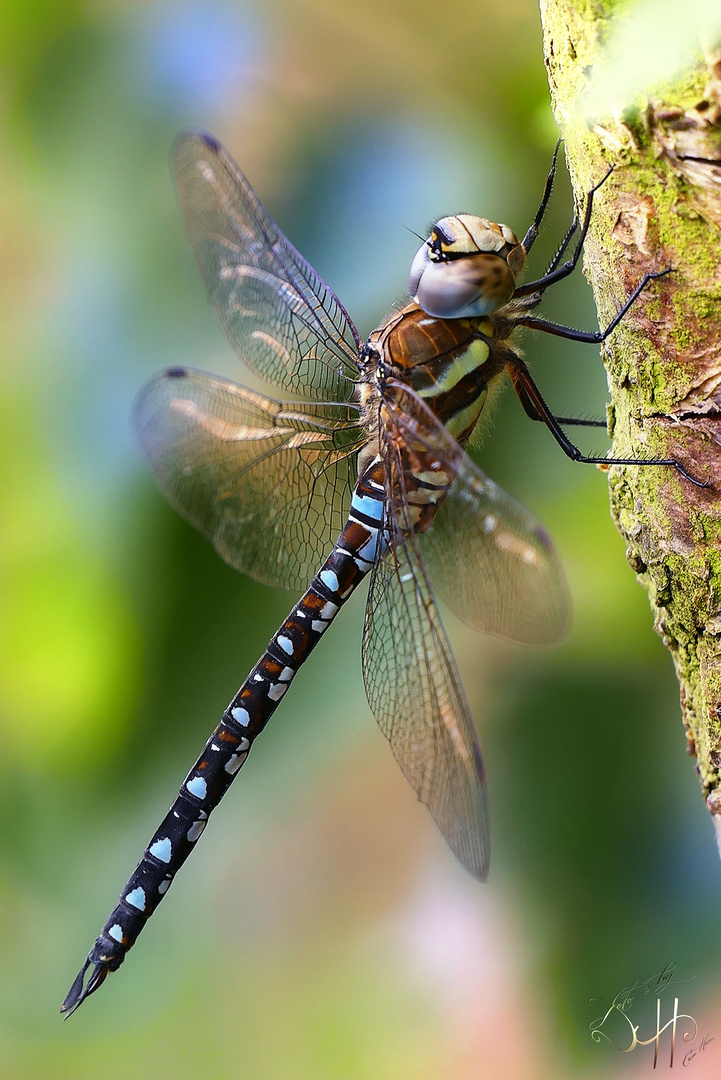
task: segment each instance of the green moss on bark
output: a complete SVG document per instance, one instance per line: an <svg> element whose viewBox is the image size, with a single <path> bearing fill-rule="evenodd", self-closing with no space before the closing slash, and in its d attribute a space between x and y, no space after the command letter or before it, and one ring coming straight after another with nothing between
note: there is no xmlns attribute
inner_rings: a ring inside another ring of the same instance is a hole
<svg viewBox="0 0 721 1080"><path fill-rule="evenodd" d="M585 101L612 22L621 16L624 5L573 0L542 0L545 55L554 112L565 141L567 159L579 207L585 194L612 165L615 171L597 194L584 262L596 298L601 326L607 324L644 274L672 266L673 273L652 283L602 349L612 395L609 417L615 457L670 457L708 487L696 487L671 467L613 467L608 471L612 516L627 545L627 560L650 597L655 628L671 652L680 683L682 710L690 754L695 755L703 793L721 838L721 414L721 125L721 53L696 67L612 116L582 114L578 103Z"/></svg>

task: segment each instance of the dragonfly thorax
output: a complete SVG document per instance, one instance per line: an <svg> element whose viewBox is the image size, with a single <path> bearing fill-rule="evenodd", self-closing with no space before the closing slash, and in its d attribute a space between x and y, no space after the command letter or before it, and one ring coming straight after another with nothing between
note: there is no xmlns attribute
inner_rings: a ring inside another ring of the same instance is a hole
<svg viewBox="0 0 721 1080"><path fill-rule="evenodd" d="M440 219L433 227L429 238L418 251L411 265L408 284L410 294L427 314L448 319L484 316L504 306L512 297L516 284L515 278L525 263L525 250L512 231L505 225L472 215L461 214Z"/></svg>

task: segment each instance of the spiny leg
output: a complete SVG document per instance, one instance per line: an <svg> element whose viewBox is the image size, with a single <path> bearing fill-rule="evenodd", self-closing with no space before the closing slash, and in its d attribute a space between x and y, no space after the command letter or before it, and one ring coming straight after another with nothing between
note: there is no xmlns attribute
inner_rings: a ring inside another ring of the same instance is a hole
<svg viewBox="0 0 721 1080"><path fill-rule="evenodd" d="M548 276L557 267L577 229L579 224L577 215L574 215L572 222L556 253L546 269L544 277ZM527 310L531 310L539 305L542 300L542 294L538 293L526 303Z"/></svg>
<svg viewBox="0 0 721 1080"><path fill-rule="evenodd" d="M572 257L560 266L547 273L541 278L518 287L514 292L513 297L517 298L535 293L541 293L551 285L571 274L578 262L589 227L593 203L594 195L613 172L613 168L610 168L597 184L589 191L586 197L586 206L583 220ZM575 227L571 227L568 242L575 231Z"/></svg>
<svg viewBox="0 0 721 1080"><path fill-rule="evenodd" d="M544 276L545 277L555 270L560 262L578 227L579 223L578 217L575 213L573 219L569 228L553 258L547 267Z"/></svg>
<svg viewBox="0 0 721 1080"><path fill-rule="evenodd" d="M577 215L574 215L572 222L556 253L546 269L544 277L548 275L556 269L577 229L579 224ZM527 309L531 310L539 305L542 300L542 294L538 293L527 302Z"/></svg>
<svg viewBox="0 0 721 1080"><path fill-rule="evenodd" d="M672 267L668 267L661 271L646 274L634 290L632 294L610 322L603 330L595 331L581 331L532 316L521 316L514 321L517 325L521 325L557 336L580 342L599 344L607 338L626 314L650 281L667 275L672 271Z"/></svg>
<svg viewBox="0 0 721 1080"><path fill-rule="evenodd" d="M527 402L531 405L540 419L544 422L562 450L573 461L584 463L604 465L663 465L675 468L679 474L699 488L708 486L707 482L699 481L692 476L674 459L646 458L615 458L603 456L585 455L568 438L560 426L563 421L553 415L532 378L525 363L514 354L512 359L508 359L508 369L514 386L528 414Z"/></svg>
<svg viewBox="0 0 721 1080"><path fill-rule="evenodd" d="M555 145L553 153L551 166L545 182L542 200L534 219L525 236L522 242L522 246L528 254L538 235L541 224L549 203L556 171L558 151L562 143L562 139L558 139Z"/></svg>
<svg viewBox="0 0 721 1080"><path fill-rule="evenodd" d="M518 380L515 367L510 367L509 372L514 388L528 418L534 421L545 423L545 418L539 412L522 384ZM568 426L581 426L599 428L607 428L607 420L595 419L585 419L559 416L552 414L557 424Z"/></svg>
<svg viewBox="0 0 721 1080"><path fill-rule="evenodd" d="M557 163L557 155L563 140L558 139L554 148L551 167L545 182L542 200L536 215L523 240L522 244L527 255L539 233L540 227L548 205L554 181ZM571 224L551 261L546 268L543 277L547 277L550 273L556 269L579 225L578 216L575 212ZM536 303L540 303L540 294Z"/></svg>
<svg viewBox="0 0 721 1080"><path fill-rule="evenodd" d="M555 143L551 167L545 182L542 200L536 215L523 240L522 245L528 254L539 233L540 227L548 205L555 177L558 151L562 143L561 138ZM579 225L578 215L574 213L573 220L553 258L547 267L543 276L545 277L556 269Z"/></svg>

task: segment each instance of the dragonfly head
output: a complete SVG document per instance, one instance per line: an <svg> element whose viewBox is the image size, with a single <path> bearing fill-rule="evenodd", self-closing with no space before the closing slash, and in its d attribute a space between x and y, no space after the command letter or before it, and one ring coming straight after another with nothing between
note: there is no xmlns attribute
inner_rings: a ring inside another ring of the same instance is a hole
<svg viewBox="0 0 721 1080"><path fill-rule="evenodd" d="M472 215L461 214L441 219L434 225L429 238L418 251L411 265L408 284L411 296L427 314L440 318L466 318L484 316L504 306L512 297L516 284L515 278L525 263L525 250L512 231L506 226Z"/></svg>

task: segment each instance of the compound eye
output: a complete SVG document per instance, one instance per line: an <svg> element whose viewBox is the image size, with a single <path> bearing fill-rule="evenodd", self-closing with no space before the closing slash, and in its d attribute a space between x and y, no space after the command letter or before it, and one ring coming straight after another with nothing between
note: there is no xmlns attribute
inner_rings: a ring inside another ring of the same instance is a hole
<svg viewBox="0 0 721 1080"><path fill-rule="evenodd" d="M431 260L431 245L427 242L420 247L413 260L410 268L408 282L408 290L411 297L415 297L417 293L419 284L422 277Z"/></svg>
<svg viewBox="0 0 721 1080"><path fill-rule="evenodd" d="M412 297L427 314L439 318L449 319L485 316L505 305L511 299L515 286L515 281L512 271L504 259L493 254L480 253L445 262L428 261L420 276L415 273L409 283L416 286L411 293Z"/></svg>

